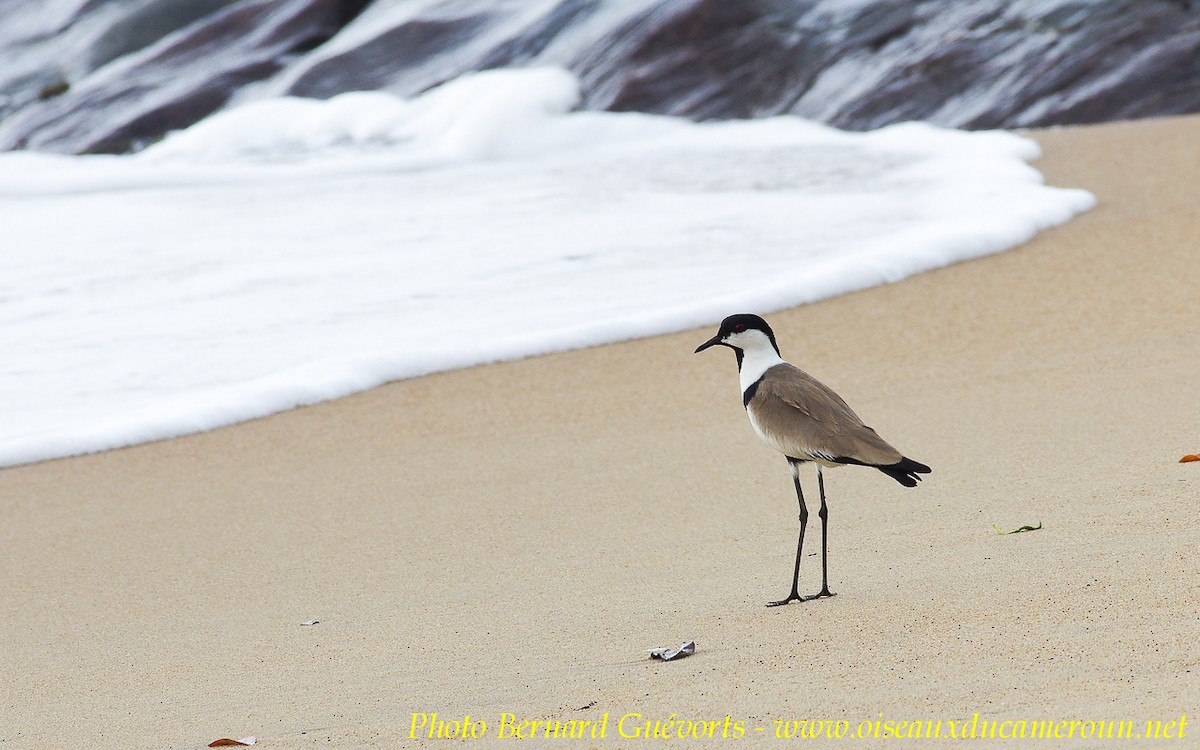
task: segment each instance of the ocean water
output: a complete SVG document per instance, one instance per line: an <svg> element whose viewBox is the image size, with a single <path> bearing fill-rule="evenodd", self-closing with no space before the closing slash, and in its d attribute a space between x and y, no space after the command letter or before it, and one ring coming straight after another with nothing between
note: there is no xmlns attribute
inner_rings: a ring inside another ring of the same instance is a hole
<svg viewBox="0 0 1200 750"><path fill-rule="evenodd" d="M1083 190L1047 187L1029 161L1039 156L1033 141L1004 132L965 133L915 123L851 134L792 117L698 124L664 116L574 111L578 82L562 69L494 70L463 77L409 101L379 92L348 94L326 101L272 98L240 104L134 155L73 157L27 153L0 154L0 384L0 465L13 465L182 435L356 392L394 379L712 324L733 311L767 313L1010 248L1094 205Z"/></svg>

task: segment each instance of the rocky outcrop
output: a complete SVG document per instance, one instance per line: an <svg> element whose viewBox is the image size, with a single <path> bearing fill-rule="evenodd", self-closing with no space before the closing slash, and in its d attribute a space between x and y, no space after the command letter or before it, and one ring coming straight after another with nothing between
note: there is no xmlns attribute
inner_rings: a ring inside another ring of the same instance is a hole
<svg viewBox="0 0 1200 750"><path fill-rule="evenodd" d="M1200 3L1183 0L861 0L472 0L92 0L0 1L0 48L12 63L0 73L0 147L82 152L129 150L201 118L238 96L275 93L325 98L348 90L385 89L409 96L472 70L518 65L561 65L580 75L584 107L674 114L697 118L757 117L789 112L846 128L865 129L914 118L965 128L1043 126L1200 111Z"/></svg>
<svg viewBox="0 0 1200 750"><path fill-rule="evenodd" d="M270 77L298 57L325 43L352 19L356 5L345 0L233 0L202 2L195 0L150 0L126 5L113 0L83 3L74 14L61 20L56 31L27 28L20 69L9 72L1 100L7 115L0 123L0 150L25 148L72 152L124 152L188 125L219 109L240 89Z"/></svg>

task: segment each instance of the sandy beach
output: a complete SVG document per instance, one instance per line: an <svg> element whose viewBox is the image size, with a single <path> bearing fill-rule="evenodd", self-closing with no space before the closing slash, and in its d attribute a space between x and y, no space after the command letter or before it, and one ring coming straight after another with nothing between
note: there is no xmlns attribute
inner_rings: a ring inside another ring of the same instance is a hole
<svg viewBox="0 0 1200 750"><path fill-rule="evenodd" d="M666 747L958 747L947 722L1076 722L1070 739L973 740L971 747L1200 748L1200 568L1196 560L1200 463L1179 464L1181 455L1200 452L1200 271L1200 116L1036 132L1045 154L1035 165L1051 184L1093 191L1099 207L1015 250L769 316L785 357L833 387L890 442L934 471L917 489L905 489L877 472L853 467L827 472L832 599L769 609L762 605L787 593L796 534L795 499L785 461L755 438L742 410L732 352L692 352L715 328L431 376L208 433L113 452L0 470L0 589L5 592L0 638L0 748L199 748L218 738L256 735L261 748L444 747L642 747L621 733L670 720L742 723L740 738L650 740ZM605 737L502 739L505 713L520 721L605 722ZM853 735L864 722L943 722L943 739L888 739ZM778 720L843 720L851 733L837 741L775 738ZM481 739L429 741L422 713L487 724ZM1089 722L1132 722L1133 740L1081 738ZM820 587L819 534L809 533L801 591ZM649 661L645 649L696 641L696 655L669 663ZM1036 532L999 535L997 531L1041 524Z"/></svg>

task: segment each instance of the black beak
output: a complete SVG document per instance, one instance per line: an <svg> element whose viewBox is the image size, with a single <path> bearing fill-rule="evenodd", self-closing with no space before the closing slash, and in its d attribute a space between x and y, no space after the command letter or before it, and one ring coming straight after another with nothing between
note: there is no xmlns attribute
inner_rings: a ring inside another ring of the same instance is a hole
<svg viewBox="0 0 1200 750"><path fill-rule="evenodd" d="M698 347L694 353L698 353L715 345L721 344L722 343L720 334L718 334Z"/></svg>

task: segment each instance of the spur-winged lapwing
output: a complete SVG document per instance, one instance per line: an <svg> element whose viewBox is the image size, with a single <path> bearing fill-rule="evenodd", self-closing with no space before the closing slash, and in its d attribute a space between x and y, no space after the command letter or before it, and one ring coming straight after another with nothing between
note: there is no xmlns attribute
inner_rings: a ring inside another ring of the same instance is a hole
<svg viewBox="0 0 1200 750"><path fill-rule="evenodd" d="M829 590L827 568L827 510L822 468L851 464L876 468L906 487L915 487L921 475L932 471L928 466L905 457L862 421L840 396L811 376L782 359L772 329L761 317L751 314L738 314L726 318L715 336L698 347L696 353L718 344L734 349L738 363L743 403L752 426L761 439L786 457L792 473L799 504L800 526L792 588L787 598L768 603L774 606L835 595ZM819 513L822 523L822 590L813 596L801 596L798 591L799 570L808 515L799 479L799 464L812 461L816 466L821 505Z"/></svg>

